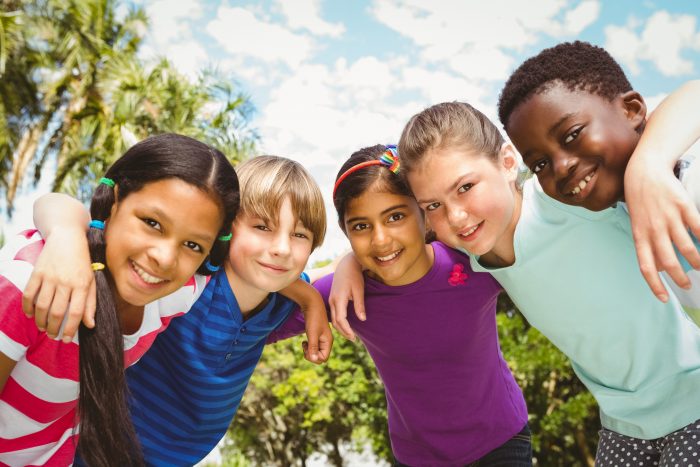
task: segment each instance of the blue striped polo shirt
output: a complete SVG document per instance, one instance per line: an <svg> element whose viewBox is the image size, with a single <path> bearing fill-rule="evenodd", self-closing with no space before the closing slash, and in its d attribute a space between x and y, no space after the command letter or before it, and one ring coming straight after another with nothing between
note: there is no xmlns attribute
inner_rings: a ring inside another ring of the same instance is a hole
<svg viewBox="0 0 700 467"><path fill-rule="evenodd" d="M193 307L187 314L172 321L167 331L160 334L149 351L126 372L131 393L131 415L148 465L191 465L197 463L211 451L224 435L235 414L254 369L260 358L268 335L285 321L295 307L293 302L276 293L270 294L268 303L262 310L244 322L239 307L223 268L211 280Z"/></svg>

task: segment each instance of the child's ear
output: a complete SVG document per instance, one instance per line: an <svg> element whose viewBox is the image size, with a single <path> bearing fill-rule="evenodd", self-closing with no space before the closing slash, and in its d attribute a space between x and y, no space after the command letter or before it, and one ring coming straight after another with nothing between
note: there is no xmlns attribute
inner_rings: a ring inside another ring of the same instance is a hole
<svg viewBox="0 0 700 467"><path fill-rule="evenodd" d="M627 119L632 125L635 131L639 131L643 126L646 120L647 109L646 104L642 96L637 92L632 90L621 94L620 98L622 102Z"/></svg>
<svg viewBox="0 0 700 467"><path fill-rule="evenodd" d="M501 147L499 155L499 162L509 175L509 180L511 175L513 182L517 177L519 166L519 158L512 144L506 141Z"/></svg>

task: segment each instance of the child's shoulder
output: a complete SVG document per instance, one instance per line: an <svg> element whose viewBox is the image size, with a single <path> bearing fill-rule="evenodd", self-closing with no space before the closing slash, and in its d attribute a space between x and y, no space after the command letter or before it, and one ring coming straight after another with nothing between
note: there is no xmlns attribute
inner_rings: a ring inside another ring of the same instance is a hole
<svg viewBox="0 0 700 467"><path fill-rule="evenodd" d="M493 285L500 290L500 287L492 276L486 272L476 271L473 269L470 255L465 252L450 247L440 242L436 241L431 243L435 253L435 267L436 271L445 271L448 275L448 285L454 285L460 283L470 277L478 281L484 281Z"/></svg>

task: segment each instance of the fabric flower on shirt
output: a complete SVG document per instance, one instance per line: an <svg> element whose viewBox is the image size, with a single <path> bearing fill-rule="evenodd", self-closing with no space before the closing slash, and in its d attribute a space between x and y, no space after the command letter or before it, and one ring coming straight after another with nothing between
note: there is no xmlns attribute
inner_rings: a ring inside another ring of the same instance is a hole
<svg viewBox="0 0 700 467"><path fill-rule="evenodd" d="M448 279L448 284L452 286L456 286L465 284L466 279L468 278L468 274L464 272L464 265L460 263L455 263Z"/></svg>

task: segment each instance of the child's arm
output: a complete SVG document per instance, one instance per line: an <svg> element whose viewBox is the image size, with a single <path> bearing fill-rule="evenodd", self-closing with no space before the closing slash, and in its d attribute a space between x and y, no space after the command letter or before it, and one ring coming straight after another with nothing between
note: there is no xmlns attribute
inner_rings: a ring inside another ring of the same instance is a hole
<svg viewBox="0 0 700 467"><path fill-rule="evenodd" d="M92 270L86 234L90 217L83 205L69 196L56 193L41 196L34 204L34 222L45 241L45 245L37 261L23 294L22 302L23 310L28 317L34 315L37 327L41 330L45 329L49 337L56 337L67 311L68 316L63 332L63 342L70 342L77 331L81 319L87 327L94 327L94 317L96 302L94 275Z"/></svg>
<svg viewBox="0 0 700 467"><path fill-rule="evenodd" d="M2 393L4 386L8 379L17 362L13 360L4 354L0 352L0 393Z"/></svg>
<svg viewBox="0 0 700 467"><path fill-rule="evenodd" d="M362 273L362 267L352 254L348 254L342 258L337 267L334 276L329 298L329 303L331 310L332 323L337 330L346 338L353 341L355 340L355 335L347 319L347 312L348 302L352 300L356 315L360 320L364 321L366 317L364 305L364 279Z"/></svg>
<svg viewBox="0 0 700 467"><path fill-rule="evenodd" d="M303 312L307 339L303 344L304 355L307 360L313 363L320 363L324 362L329 358L333 341L333 337L328 322L326 308L322 298L318 291L308 283L300 279L279 292L298 304Z"/></svg>
<svg viewBox="0 0 700 467"><path fill-rule="evenodd" d="M629 162L625 175L625 197L629 210L640 269L645 279L656 296L665 302L669 295L659 277L659 271L666 271L679 286L687 288L690 282L679 262L673 248L673 244L695 269L700 269L700 256L688 233L687 228L700 239L700 214L687 193L673 174L673 167L678 159L700 136L700 120L697 116L697 110L700 105L700 81L695 80L686 84L666 98L650 116L643 134Z"/></svg>

